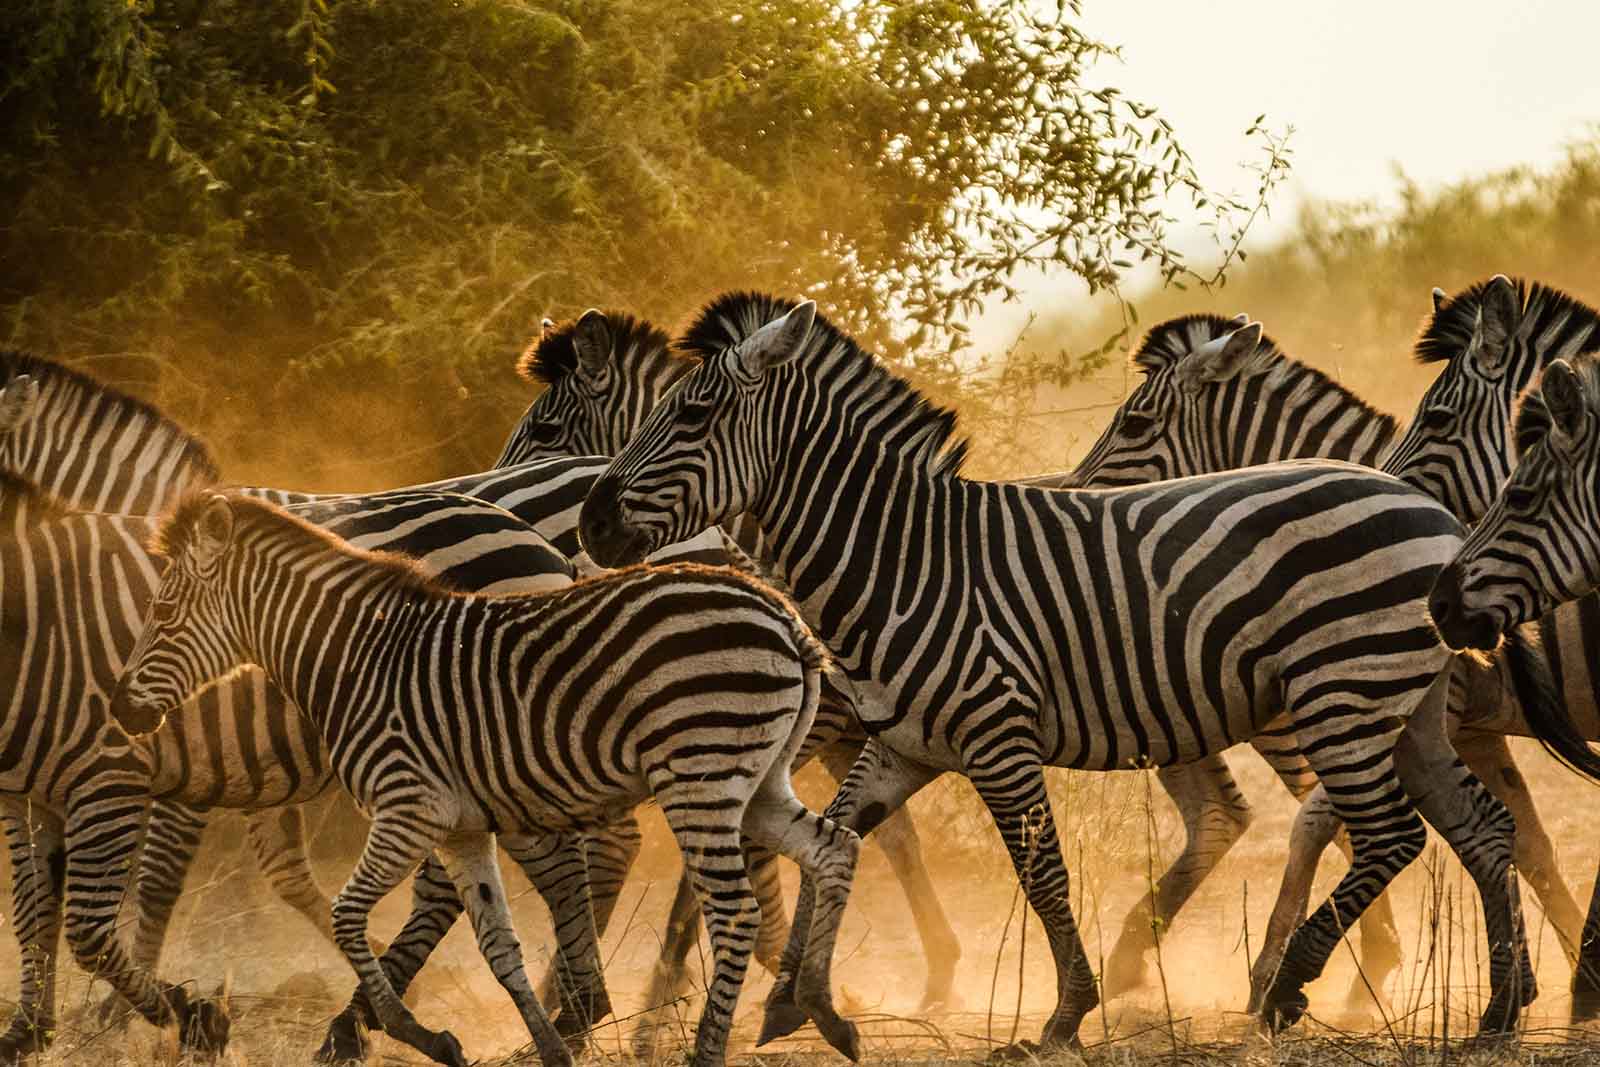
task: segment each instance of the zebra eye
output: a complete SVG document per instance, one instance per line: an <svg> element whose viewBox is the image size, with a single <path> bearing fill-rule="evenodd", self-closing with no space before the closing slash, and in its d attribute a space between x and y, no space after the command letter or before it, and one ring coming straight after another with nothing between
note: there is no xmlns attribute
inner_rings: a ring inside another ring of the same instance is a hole
<svg viewBox="0 0 1600 1067"><path fill-rule="evenodd" d="M1149 415L1131 411L1124 414L1121 426L1123 432L1131 436L1139 436L1148 432L1154 427L1155 419Z"/></svg>
<svg viewBox="0 0 1600 1067"><path fill-rule="evenodd" d="M540 421L527 423L523 426L523 436L528 440L535 443L550 443L555 441L560 437L561 427L558 423Z"/></svg>
<svg viewBox="0 0 1600 1067"><path fill-rule="evenodd" d="M1505 501L1508 508L1518 512L1525 512L1534 508L1538 500L1538 493L1531 489L1519 486L1511 486L1506 489L1505 496Z"/></svg>
<svg viewBox="0 0 1600 1067"><path fill-rule="evenodd" d="M175 600L157 600L151 606L151 616L154 622L164 624L173 621L178 613L178 606Z"/></svg>
<svg viewBox="0 0 1600 1067"><path fill-rule="evenodd" d="M1442 430L1447 428L1453 423L1455 414L1453 409L1444 407L1433 407L1425 410L1421 417L1422 426L1426 429L1433 430Z"/></svg>
<svg viewBox="0 0 1600 1067"><path fill-rule="evenodd" d="M680 407L680 414L684 421L696 423L702 423L709 419L712 410L711 405L703 402L685 400Z"/></svg>

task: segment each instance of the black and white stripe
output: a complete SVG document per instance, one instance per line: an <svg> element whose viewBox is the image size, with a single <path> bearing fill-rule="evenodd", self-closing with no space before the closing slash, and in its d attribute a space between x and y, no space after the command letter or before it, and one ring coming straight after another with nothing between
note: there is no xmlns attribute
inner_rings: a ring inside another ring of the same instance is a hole
<svg viewBox="0 0 1600 1067"><path fill-rule="evenodd" d="M937 409L804 305L735 293L710 304L682 343L704 358L650 418L592 491L581 516L583 541L597 563L620 563L742 511L753 511L800 606L878 716L864 723L874 736L828 812L862 833L944 770L967 774L989 806L1053 946L1060 997L1044 1039L1069 1043L1098 994L1068 903L1066 875L1044 788L1043 765L1111 769L1201 760L1248 738L1285 711L1350 833L1355 861L1329 900L1296 931L1264 1010L1272 1023L1291 1023L1305 1008L1301 985L1317 975L1343 932L1426 840L1412 797L1471 869L1485 901L1494 992L1480 1025L1508 1028L1533 990L1511 867L1511 817L1457 760L1443 729L1443 669L1449 657L1421 616L1432 574L1461 544L1460 524L1433 500L1383 474L1345 464L1293 463L1112 491L1058 491L963 479L953 413ZM764 1037L790 1032L805 1021L788 952L783 977L769 1002ZM800 951L809 924L802 899L789 952Z"/></svg>
<svg viewBox="0 0 1600 1067"><path fill-rule="evenodd" d="M721 1067L735 999L756 937L756 902L744 869L741 834L794 859L815 884L818 918L831 925L844 907L858 846L855 835L806 810L793 795L788 770L814 715L825 653L780 595L726 569L645 568L596 579L548 596L493 598L455 595L396 558L364 553L262 501L210 494L188 501L163 528L162 541L172 560L113 702L114 715L129 729L150 729L191 693L242 663L256 662L316 724L341 781L373 821L362 859L333 907L335 932L387 1032L443 1063L465 1064L454 1036L421 1027L401 1002L366 942L369 909L436 850L471 915L482 953L524 1016L545 1064L570 1063L570 1055L527 983L494 857L492 833L576 834L612 823L646 797L660 802L701 897L717 963L696 1043L695 1063ZM823 987L812 1003L820 1017L854 1040Z"/></svg>
<svg viewBox="0 0 1600 1067"><path fill-rule="evenodd" d="M134 515L158 515L188 487L215 481L219 472L206 446L148 404L59 363L16 351L0 351L0 389L19 378L31 381L39 393L30 417L12 428L0 443L0 469L16 474L57 499L87 511Z"/></svg>

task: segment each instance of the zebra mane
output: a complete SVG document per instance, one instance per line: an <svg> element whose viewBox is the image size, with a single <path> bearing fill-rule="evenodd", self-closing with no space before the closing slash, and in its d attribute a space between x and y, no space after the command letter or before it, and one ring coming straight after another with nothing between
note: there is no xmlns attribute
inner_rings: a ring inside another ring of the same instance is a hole
<svg viewBox="0 0 1600 1067"><path fill-rule="evenodd" d="M1432 314L1415 343L1414 355L1417 362L1425 364L1450 360L1466 350L1476 331L1478 310L1492 279L1485 279L1452 296ZM1558 289L1522 278L1511 279L1522 318L1517 332L1534 338L1554 327L1567 336L1580 331L1593 331L1600 326L1600 312ZM1600 345L1599 336L1594 343Z"/></svg>
<svg viewBox="0 0 1600 1067"><path fill-rule="evenodd" d="M968 451L968 441L956 438L958 413L929 399L921 391L818 312L803 349L793 364L811 364L816 380L830 381L845 400L846 415L870 410L879 440L907 457L924 461L933 475L959 475ZM734 291L720 295L705 306L674 346L680 352L703 360L733 346L798 305L797 301L752 291Z"/></svg>
<svg viewBox="0 0 1600 1067"><path fill-rule="evenodd" d="M355 546L326 529L319 527L264 499L234 491L218 494L214 489L194 489L186 492L152 534L148 547L152 553L174 560L192 541L205 510L219 494L227 501L233 515L233 542L238 545L244 538L302 550L331 551L361 562L383 573L398 589L432 596L449 597L462 595L429 575L415 559L398 553L366 550Z"/></svg>
<svg viewBox="0 0 1600 1067"><path fill-rule="evenodd" d="M1241 328L1239 323L1215 314L1198 313L1171 318L1151 328L1132 355L1132 362L1147 372L1154 372L1173 365L1206 343ZM1256 353L1258 357L1277 353L1277 345L1264 333Z"/></svg>
<svg viewBox="0 0 1600 1067"><path fill-rule="evenodd" d="M105 383L83 372L53 360L16 350L0 350L0 388L19 375L29 375L40 385L42 395L58 397L56 402L69 409L79 408L92 411L96 419L117 418L146 421L166 434L179 446L184 457L208 480L213 481L220 477L220 471L207 446L197 437L185 429L152 404Z"/></svg>
<svg viewBox="0 0 1600 1067"><path fill-rule="evenodd" d="M529 342L517 362L516 371L524 381L555 385L577 369L577 351L573 341L578 319L571 319ZM625 367L634 362L642 363L654 356L668 357L671 353L671 340L667 333L648 321L625 312L606 310L605 314L612 338L611 359L614 366Z"/></svg>
<svg viewBox="0 0 1600 1067"><path fill-rule="evenodd" d="M1519 456L1540 443L1547 435L1552 423L1547 404L1544 399L1539 378L1535 378L1522 393L1519 399L1513 421L1513 440L1515 452ZM1600 406L1600 352L1586 352L1573 357L1567 361L1585 381L1585 394L1591 408Z"/></svg>

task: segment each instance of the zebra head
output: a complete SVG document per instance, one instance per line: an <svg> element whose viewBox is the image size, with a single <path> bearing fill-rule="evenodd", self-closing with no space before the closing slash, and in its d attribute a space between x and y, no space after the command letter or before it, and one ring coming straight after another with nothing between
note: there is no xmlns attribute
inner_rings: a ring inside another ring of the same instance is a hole
<svg viewBox="0 0 1600 1067"><path fill-rule="evenodd" d="M1106 429L1072 474L1073 484L1090 487L1133 485L1236 467L1218 454L1227 412L1234 408L1244 380L1265 369L1277 349L1263 337L1261 325L1242 315L1230 320L1213 315L1190 315L1168 320L1150 331L1132 358L1145 377L1117 409Z"/></svg>
<svg viewBox="0 0 1600 1067"><path fill-rule="evenodd" d="M231 549L234 517L227 499L218 493L192 495L180 505L157 534L155 550L170 559L139 638L125 665L111 698L111 713L121 727L133 735L152 732L189 696L243 662L243 653L223 610L223 565Z"/></svg>
<svg viewBox="0 0 1600 1067"><path fill-rule="evenodd" d="M1600 319L1593 310L1550 287L1497 275L1450 298L1434 291L1434 310L1416 345L1416 357L1423 362L1444 362L1443 369L1423 397L1409 426L1384 461L1384 469L1434 496L1466 523L1478 522L1509 475L1514 456L1508 434L1516 398L1549 360L1568 358L1593 346Z"/></svg>
<svg viewBox="0 0 1600 1067"><path fill-rule="evenodd" d="M539 339L528 346L518 364L518 374L527 381L544 383L545 389L529 406L504 447L495 467L505 467L537 459L578 455L615 456L666 392L693 364L670 353L668 336L649 322L620 312L605 313L591 308L575 321L557 325L545 319Z"/></svg>
<svg viewBox="0 0 1600 1067"><path fill-rule="evenodd" d="M748 299L741 296L725 302L747 313L773 316L758 327L751 323L717 323L714 310L708 311L696 328L731 327L738 340L709 352L657 406L591 489L580 513L579 538L591 558L604 567L638 562L652 551L745 512L759 496L776 459L776 435L762 422L763 397L784 386L784 366L805 348L815 315L814 301L780 308L777 301Z"/></svg>
<svg viewBox="0 0 1600 1067"><path fill-rule="evenodd" d="M1518 412L1515 429L1519 460L1507 483L1451 563L1438 576L1429 603L1429 611L1443 639L1453 648L1493 649L1503 635L1518 624L1541 617L1557 605L1578 598L1600 586L1600 359L1588 354L1571 362L1556 360L1546 368L1538 386L1527 393Z"/></svg>

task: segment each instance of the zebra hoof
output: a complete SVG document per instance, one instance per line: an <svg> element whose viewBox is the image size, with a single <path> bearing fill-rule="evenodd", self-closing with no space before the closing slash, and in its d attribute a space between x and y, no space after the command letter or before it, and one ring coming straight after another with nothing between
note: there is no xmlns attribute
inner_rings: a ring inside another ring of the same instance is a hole
<svg viewBox="0 0 1600 1067"><path fill-rule="evenodd" d="M1261 1013L1262 1019L1269 1032L1276 1034L1295 1025L1309 1008L1309 999L1299 987L1284 989L1274 987L1265 998Z"/></svg>
<svg viewBox="0 0 1600 1067"><path fill-rule="evenodd" d="M462 1046L452 1033L446 1030L435 1034L427 1055L436 1062L451 1067L468 1067Z"/></svg>
<svg viewBox="0 0 1600 1067"><path fill-rule="evenodd" d="M184 1047L203 1053L218 1053L226 1048L231 1027L231 1021L218 1000L200 999L190 1003L184 1013L185 1017L181 1029L181 1043Z"/></svg>
<svg viewBox="0 0 1600 1067"><path fill-rule="evenodd" d="M345 1064L363 1064L371 1051L366 1028L354 1013L348 1011L336 1017L330 1025L324 1041L316 1054L315 1062L326 1065Z"/></svg>
<svg viewBox="0 0 1600 1067"><path fill-rule="evenodd" d="M1600 988L1581 988L1575 980L1572 991L1571 1022L1576 1025L1593 1022L1600 1019Z"/></svg>
<svg viewBox="0 0 1600 1067"><path fill-rule="evenodd" d="M794 1033L809 1021L808 1014L792 1000L784 999L769 999L765 1009L761 1031L756 1043L758 1047Z"/></svg>
<svg viewBox="0 0 1600 1067"><path fill-rule="evenodd" d="M1478 1038L1492 1043L1514 1034L1522 1011L1523 1006L1517 997L1504 993L1500 993L1492 997L1481 1016L1478 1029Z"/></svg>
<svg viewBox="0 0 1600 1067"><path fill-rule="evenodd" d="M817 1025L825 1040L835 1049L853 1063L860 1063L860 1040L858 1028L851 1021L837 1017L826 1023L819 1018Z"/></svg>

